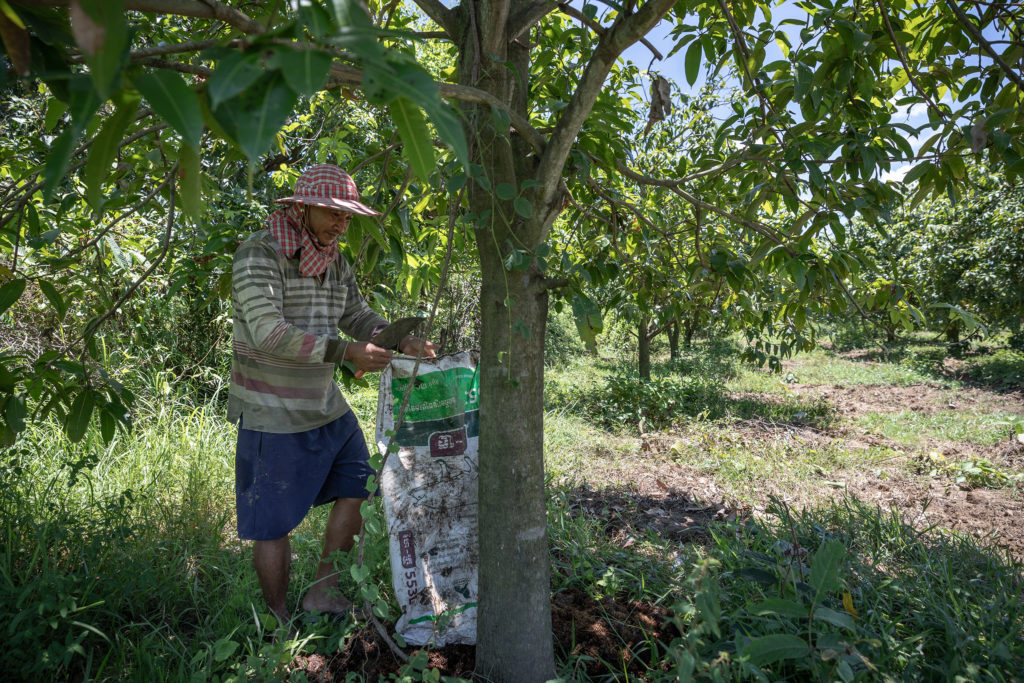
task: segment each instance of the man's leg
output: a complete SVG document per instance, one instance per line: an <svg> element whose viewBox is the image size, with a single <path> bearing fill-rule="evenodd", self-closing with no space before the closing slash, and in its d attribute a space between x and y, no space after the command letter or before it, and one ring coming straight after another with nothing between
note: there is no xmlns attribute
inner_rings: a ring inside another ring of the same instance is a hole
<svg viewBox="0 0 1024 683"><path fill-rule="evenodd" d="M363 498L337 498L329 514L321 558L313 584L302 601L303 610L330 613L339 613L347 611L351 606L351 602L339 594L337 586L338 573L330 559L335 551L348 551L354 546L354 537L359 531L361 524L360 508Z"/></svg>
<svg viewBox="0 0 1024 683"><path fill-rule="evenodd" d="M286 595L289 581L290 565L290 545L288 536L273 540L254 542L253 562L266 603L279 620L279 624L287 623L291 618L286 603Z"/></svg>

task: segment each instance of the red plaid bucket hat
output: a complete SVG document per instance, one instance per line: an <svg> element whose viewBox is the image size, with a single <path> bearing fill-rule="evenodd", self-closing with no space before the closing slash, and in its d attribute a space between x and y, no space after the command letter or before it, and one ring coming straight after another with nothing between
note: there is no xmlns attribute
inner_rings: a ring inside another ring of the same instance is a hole
<svg viewBox="0 0 1024 683"><path fill-rule="evenodd" d="M349 175L336 165L330 164L319 164L306 169L297 180L293 195L276 201L280 203L287 203L319 206L347 211L356 214L371 216L377 216L382 214L361 202L356 184Z"/></svg>

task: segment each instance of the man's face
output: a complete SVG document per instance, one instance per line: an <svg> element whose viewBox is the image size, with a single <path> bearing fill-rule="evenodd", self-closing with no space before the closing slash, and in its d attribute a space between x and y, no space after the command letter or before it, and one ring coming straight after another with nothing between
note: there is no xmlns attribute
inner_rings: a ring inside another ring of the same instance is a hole
<svg viewBox="0 0 1024 683"><path fill-rule="evenodd" d="M347 231L352 217L352 213L342 210L316 206L308 206L308 226L310 230L320 243L326 245L331 244Z"/></svg>

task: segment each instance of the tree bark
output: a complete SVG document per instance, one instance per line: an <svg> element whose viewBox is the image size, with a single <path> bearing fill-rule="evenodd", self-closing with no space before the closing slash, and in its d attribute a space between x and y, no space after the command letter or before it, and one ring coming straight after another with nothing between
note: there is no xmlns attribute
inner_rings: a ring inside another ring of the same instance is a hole
<svg viewBox="0 0 1024 683"><path fill-rule="evenodd" d="M649 331L649 318L643 315L638 326L638 371L642 380L649 381L651 378L651 370L650 347L651 337Z"/></svg>
<svg viewBox="0 0 1024 683"><path fill-rule="evenodd" d="M684 333L684 348L689 349L691 348L693 336L697 328L699 320L699 313L695 313L686 323Z"/></svg>
<svg viewBox="0 0 1024 683"><path fill-rule="evenodd" d="M476 671L487 680L508 683L534 683L555 678L555 671L550 606L550 581L543 454L543 363L548 297L542 274L532 267L526 270L507 270L504 261L511 247L535 249L550 226L536 206L530 220L516 213L512 202L499 199L490 189L506 182L518 188L534 175L536 160L527 141L497 128L490 109L473 106L465 107L468 137L472 142L471 160L482 167L488 183L468 182L469 205L475 217L475 235L481 270L480 449L479 496L479 596ZM528 46L504 43L495 33L503 31L509 7L497 2L480 5L481 14L473 17L474 5L467 5L459 66L459 82L484 90L525 117L529 74ZM532 191L522 195L532 200Z"/></svg>
<svg viewBox="0 0 1024 683"><path fill-rule="evenodd" d="M679 347L680 325L678 321L671 324L668 330L670 349L670 360L676 360L679 358Z"/></svg>

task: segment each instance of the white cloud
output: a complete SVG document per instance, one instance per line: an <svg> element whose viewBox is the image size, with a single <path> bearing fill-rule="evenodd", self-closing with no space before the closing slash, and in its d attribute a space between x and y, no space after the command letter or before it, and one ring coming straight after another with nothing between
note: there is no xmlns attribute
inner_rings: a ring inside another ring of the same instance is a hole
<svg viewBox="0 0 1024 683"><path fill-rule="evenodd" d="M913 167L911 164L904 164L882 174L880 178L883 182L888 182L890 181L902 183L904 178Z"/></svg>

